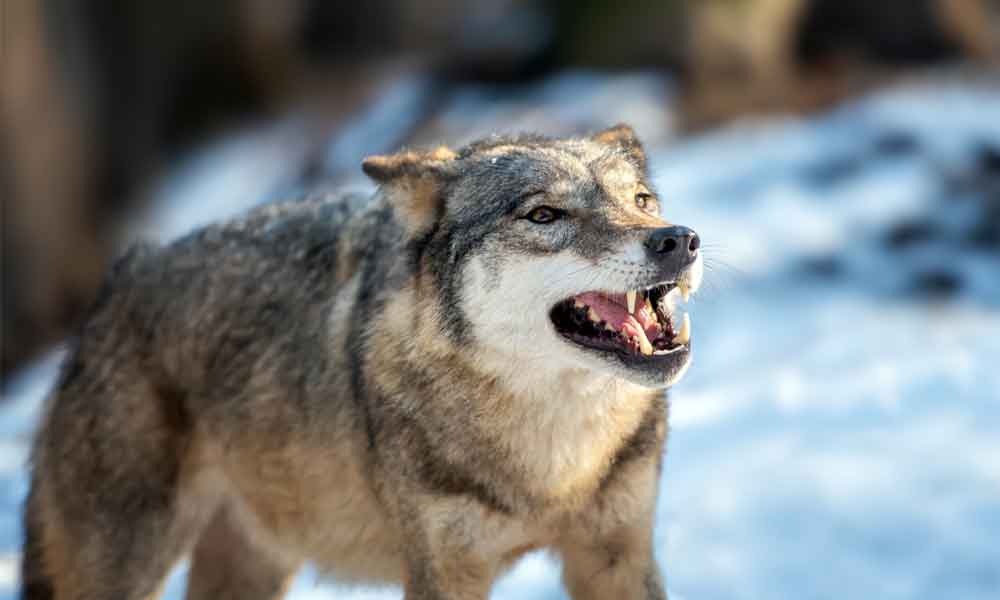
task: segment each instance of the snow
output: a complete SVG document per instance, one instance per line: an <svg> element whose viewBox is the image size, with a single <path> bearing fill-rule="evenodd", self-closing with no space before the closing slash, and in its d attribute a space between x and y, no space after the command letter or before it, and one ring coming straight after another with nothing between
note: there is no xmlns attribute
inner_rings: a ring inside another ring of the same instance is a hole
<svg viewBox="0 0 1000 600"><path fill-rule="evenodd" d="M770 598L989 599L1000 597L1000 276L1000 253L961 241L962 232L980 219L981 195L951 186L954 177L973 177L977 151L986 143L1000 150L1000 88L954 80L901 86L851 102L816 117L738 123L708 134L673 142L666 89L646 75L615 77L570 73L508 97L469 87L442 110L440 130L468 138L487 126L535 129L632 120L649 143L651 163L667 217L699 230L710 266L705 289L691 301L696 363L671 394L671 430L655 533L656 549L674 599ZM163 240L271 195L288 181L295 159L272 154L264 163L252 148L275 132L209 150L171 182L192 199L151 220ZM0 410L0 600L16 596L20 503L26 490L24 470L28 441L60 357L56 350L6 384ZM534 553L494 587L493 599L564 599L554 559ZM339 589L306 570L295 583L292 600L400 598L399 589ZM917 218L940 226L931 239L897 248L885 241L894 227ZM422 83L411 79L401 100L377 104L368 121L379 127L399 102L408 106L420 100ZM915 283L927 272L952 274L961 284L954 290L926 290ZM240 186L241 201L226 183L256 170L265 183ZM345 143L332 143L327 161L345 165ZM183 569L168 584L167 598L181 598ZM347 129L348 139L365 139L362 129Z"/></svg>

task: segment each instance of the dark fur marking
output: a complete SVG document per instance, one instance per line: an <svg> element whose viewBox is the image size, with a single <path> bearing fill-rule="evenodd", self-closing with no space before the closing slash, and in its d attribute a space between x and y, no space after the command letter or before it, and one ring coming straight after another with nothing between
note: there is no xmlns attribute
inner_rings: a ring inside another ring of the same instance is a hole
<svg viewBox="0 0 1000 600"><path fill-rule="evenodd" d="M334 237L317 242L307 248L303 257L304 261L310 266L316 266L327 272L334 272L337 262L338 237Z"/></svg>
<svg viewBox="0 0 1000 600"><path fill-rule="evenodd" d="M431 491L444 495L470 497L494 511L507 515L513 514L514 509L502 500L490 486L478 480L463 467L448 462L437 457L425 431L414 421L408 420L407 429L415 433L418 443L422 450L418 464L418 475L423 484Z"/></svg>
<svg viewBox="0 0 1000 600"><path fill-rule="evenodd" d="M490 476L477 477L479 460L484 460L482 449L472 449L457 462L446 458L438 449L438 444L449 437L449 431L428 429L425 422L403 412L393 411L390 417L396 424L391 430L404 432L416 449L412 456L416 467L416 477L423 487L430 492L448 496L460 496L467 497L498 513L512 515L514 510L489 483ZM405 380L422 395L433 394L437 375L412 364L405 372ZM489 458L484 461L489 465Z"/></svg>
<svg viewBox="0 0 1000 600"><path fill-rule="evenodd" d="M663 445L665 428L666 412L663 400L658 399L650 403L638 427L619 449L602 479L599 487L602 491L606 489L623 466L635 460L654 454L659 455Z"/></svg>
<svg viewBox="0 0 1000 600"><path fill-rule="evenodd" d="M468 257L466 252L456 253L455 229L451 226L441 234L439 239L428 245L427 250L430 268L438 287L438 301L441 308L442 326L445 332L457 344L465 343L471 326L461 308L459 291L461 284L461 270Z"/></svg>
<svg viewBox="0 0 1000 600"><path fill-rule="evenodd" d="M370 244L366 246L361 259L362 267L357 297L353 305L349 330L345 340L347 354L350 362L352 396L364 419L370 449L376 445L377 427L365 398L367 393L365 378L366 365L364 360L366 339L366 326L372 313L381 308L373 306L376 300L373 296L378 287L378 280L385 277L384 268L379 261L379 253L384 250L385 240L373 234ZM374 221L369 228L369 232L384 232L387 228L383 226L393 218L391 209L387 204L374 215Z"/></svg>
<svg viewBox="0 0 1000 600"><path fill-rule="evenodd" d="M419 295L428 292L424 289L423 280L423 276L424 272L423 263L427 250L431 242L437 234L441 224L441 215L439 214L429 231L428 231L418 238L410 241L406 251L409 258L410 270L414 277L416 292ZM419 321L420 311L414 311L414 330L419 330L421 325ZM444 207L442 202L439 212L443 213Z"/></svg>
<svg viewBox="0 0 1000 600"><path fill-rule="evenodd" d="M161 383L155 386L161 409L161 415L164 423L175 435L189 433L193 426L193 420L186 405L188 395L181 389L168 383Z"/></svg>
<svg viewBox="0 0 1000 600"><path fill-rule="evenodd" d="M512 515L515 510L500 499L490 487L463 473L454 466L441 463L434 463L426 458L421 464L421 470L420 475L425 484L429 486L431 490L446 495L454 495L471 497L492 510L507 515Z"/></svg>
<svg viewBox="0 0 1000 600"><path fill-rule="evenodd" d="M418 278L422 272L423 260L428 248L439 232L444 215L445 209L445 203L439 203L433 224L429 230L419 237L409 242L407 250L407 253L410 258L410 269Z"/></svg>

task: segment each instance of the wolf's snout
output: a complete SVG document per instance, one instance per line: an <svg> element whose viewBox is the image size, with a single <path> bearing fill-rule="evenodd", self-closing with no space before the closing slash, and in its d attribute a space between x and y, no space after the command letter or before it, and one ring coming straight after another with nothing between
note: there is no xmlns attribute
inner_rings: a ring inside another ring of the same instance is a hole
<svg viewBox="0 0 1000 600"><path fill-rule="evenodd" d="M687 227L674 225L670 227L660 228L653 230L645 241L645 245L653 260L660 262L668 261L676 263L678 267L684 266L694 259L700 246L700 238L694 231Z"/></svg>

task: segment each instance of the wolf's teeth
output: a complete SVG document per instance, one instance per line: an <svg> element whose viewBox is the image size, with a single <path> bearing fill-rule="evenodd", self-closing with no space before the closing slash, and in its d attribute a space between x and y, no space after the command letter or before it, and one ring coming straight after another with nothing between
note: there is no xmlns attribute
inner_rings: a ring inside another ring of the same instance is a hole
<svg viewBox="0 0 1000 600"><path fill-rule="evenodd" d="M645 306L650 315L654 315L656 314L653 306L649 298L647 297L645 302Z"/></svg>
<svg viewBox="0 0 1000 600"><path fill-rule="evenodd" d="M574 299L574 307L580 309L578 308L582 308L586 305L578 299Z"/></svg>
<svg viewBox="0 0 1000 600"><path fill-rule="evenodd" d="M672 340L673 343L682 345L686 344L690 341L691 327L689 314L685 313L680 331L676 334Z"/></svg>
<svg viewBox="0 0 1000 600"><path fill-rule="evenodd" d="M640 345L640 349L643 354L648 356L653 354L653 347L652 345L645 335L639 335L638 340Z"/></svg>
<svg viewBox="0 0 1000 600"><path fill-rule="evenodd" d="M617 331L610 323L606 323L605 325L605 329L612 332L616 332Z"/></svg>
<svg viewBox="0 0 1000 600"><path fill-rule="evenodd" d="M681 296L684 302L688 302L690 295L690 288L686 282L678 282L677 286L681 294Z"/></svg>
<svg viewBox="0 0 1000 600"><path fill-rule="evenodd" d="M637 294L636 290L628 290L626 294L628 313L633 315L635 311L636 299Z"/></svg>
<svg viewBox="0 0 1000 600"><path fill-rule="evenodd" d="M588 318L592 321L596 322L600 322L601 320L599 316L593 308L589 308L588 311Z"/></svg>

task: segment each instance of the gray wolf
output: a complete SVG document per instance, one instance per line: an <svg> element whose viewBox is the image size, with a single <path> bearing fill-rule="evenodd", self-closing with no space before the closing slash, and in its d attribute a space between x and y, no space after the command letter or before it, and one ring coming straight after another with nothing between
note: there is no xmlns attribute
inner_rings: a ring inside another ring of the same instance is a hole
<svg viewBox="0 0 1000 600"><path fill-rule="evenodd" d="M443 148L367 158L362 168L379 186L375 195L321 195L265 206L227 223L206 227L165 247L138 246L121 259L109 275L69 354L33 448L31 488L26 506L22 598L33 600L140 599L154 597L172 564L190 553L189 598L279 598L299 566L310 560L342 581L401 583L407 600L485 599L494 579L526 552L546 547L562 559L564 583L575 600L618 598L665 599L651 539L667 416L663 389L680 379L691 358L690 321L674 307L701 283L702 263L697 234L662 219L660 201L649 182L644 151L632 128L620 125L586 138L554 139L532 136L487 138L456 151Z"/></svg>

